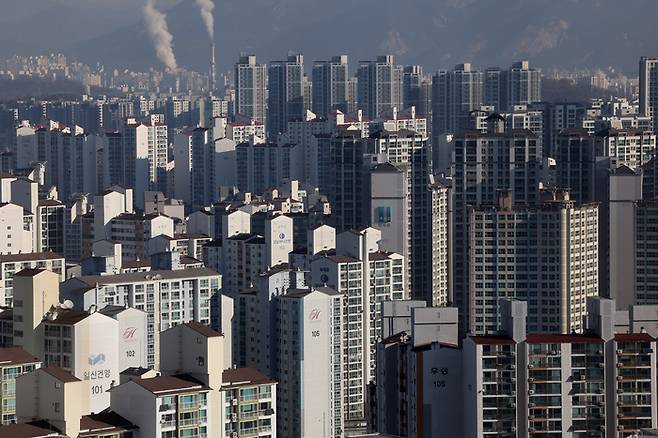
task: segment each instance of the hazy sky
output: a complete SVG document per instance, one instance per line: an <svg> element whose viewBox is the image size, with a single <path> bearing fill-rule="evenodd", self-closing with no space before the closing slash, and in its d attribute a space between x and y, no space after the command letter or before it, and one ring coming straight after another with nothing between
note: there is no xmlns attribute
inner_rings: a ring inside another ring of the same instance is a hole
<svg viewBox="0 0 658 438"><path fill-rule="evenodd" d="M349 53L353 62L392 52L401 63L420 63L428 68L449 67L459 62L472 61L482 66L501 65L523 58L543 67L617 67L630 73L635 70L639 55L658 55L658 0L303 0L216 0L216 38L220 69L228 69L242 52L253 52L264 61L283 57L290 51L301 51L309 61L341 53ZM88 62L102 61L107 64L143 68L161 66L144 31L141 10L146 0L0 0L0 56L60 51ZM180 65L202 70L207 65L208 41L194 0L156 0L157 8L167 12L175 52Z"/></svg>

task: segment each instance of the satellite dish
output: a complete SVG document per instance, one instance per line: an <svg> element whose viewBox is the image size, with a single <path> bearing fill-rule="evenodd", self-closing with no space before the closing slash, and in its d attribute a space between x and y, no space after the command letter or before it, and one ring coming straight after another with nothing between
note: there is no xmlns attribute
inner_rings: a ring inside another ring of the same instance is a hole
<svg viewBox="0 0 658 438"><path fill-rule="evenodd" d="M70 300L66 300L62 303L61 308L64 309L73 309L74 305L74 303Z"/></svg>

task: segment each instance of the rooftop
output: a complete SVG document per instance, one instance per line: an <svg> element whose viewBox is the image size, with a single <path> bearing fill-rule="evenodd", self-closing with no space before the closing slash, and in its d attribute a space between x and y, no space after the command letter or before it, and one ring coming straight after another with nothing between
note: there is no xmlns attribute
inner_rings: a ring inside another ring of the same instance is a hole
<svg viewBox="0 0 658 438"><path fill-rule="evenodd" d="M471 336L470 338L475 344L484 345L512 345L517 343L514 340L508 337L504 336Z"/></svg>
<svg viewBox="0 0 658 438"><path fill-rule="evenodd" d="M107 410L102 412L83 416L80 420L80 438L88 435L96 437L99 434L106 434L117 433L137 429L137 427L129 421L117 414L117 413Z"/></svg>
<svg viewBox="0 0 658 438"><path fill-rule="evenodd" d="M26 423L18 424L11 424L3 426L0 426L0 436L11 438L31 438L54 437L64 437L59 432L46 428L42 421L37 424Z"/></svg>
<svg viewBox="0 0 658 438"><path fill-rule="evenodd" d="M133 380L133 382L157 396L162 396L185 392L204 391L209 389L200 382L187 375L179 375L175 376L161 376L145 379Z"/></svg>
<svg viewBox="0 0 658 438"><path fill-rule="evenodd" d="M54 317L52 320L48 315L44 317L42 321L47 324L66 325L74 325L90 316L91 315L87 311L67 309L63 309L59 308L53 313Z"/></svg>
<svg viewBox="0 0 658 438"><path fill-rule="evenodd" d="M161 270L145 272L122 273L122 274L98 276L82 276L77 279L91 286L100 285L106 285L122 283L139 282L151 281L156 279L169 280L216 276L220 275L215 271L208 268L189 268L191 269L171 270Z"/></svg>
<svg viewBox="0 0 658 438"><path fill-rule="evenodd" d="M218 332L205 325L195 321L193 321L183 324L183 325L191 329L204 336L209 337L218 337L223 335Z"/></svg>
<svg viewBox="0 0 658 438"><path fill-rule="evenodd" d="M578 343L604 343L603 339L598 336L586 334L528 334L526 338L527 343L537 344L542 343L549 343L558 344L567 343L571 344Z"/></svg>
<svg viewBox="0 0 658 438"><path fill-rule="evenodd" d="M65 383L82 381L65 370L56 366L50 365L39 369L47 373L58 380Z"/></svg>
<svg viewBox="0 0 658 438"><path fill-rule="evenodd" d="M15 262L36 261L43 260L64 259L64 256L57 253L51 252L32 252L30 253L12 254L0 255L0 263Z"/></svg>
<svg viewBox="0 0 658 438"><path fill-rule="evenodd" d="M122 371L121 370L121 374L133 376L140 376L152 370L150 369L139 367L129 367Z"/></svg>
<svg viewBox="0 0 658 438"><path fill-rule="evenodd" d="M655 339L650 335L646 333L618 333L614 335L614 340L618 342L653 342Z"/></svg>
<svg viewBox="0 0 658 438"><path fill-rule="evenodd" d="M40 362L40 360L19 347L12 347L10 348L0 348L0 367L30 363Z"/></svg>
<svg viewBox="0 0 658 438"><path fill-rule="evenodd" d="M259 371L253 368L231 368L223 371L222 378L222 388L229 388L242 386L277 383L275 381Z"/></svg>

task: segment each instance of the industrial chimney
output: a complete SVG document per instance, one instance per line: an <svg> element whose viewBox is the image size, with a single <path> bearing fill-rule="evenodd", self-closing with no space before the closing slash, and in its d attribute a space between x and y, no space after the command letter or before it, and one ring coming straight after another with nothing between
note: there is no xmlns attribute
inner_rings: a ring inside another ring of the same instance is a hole
<svg viewBox="0 0 658 438"><path fill-rule="evenodd" d="M216 68L215 49L215 45L214 40L211 45L211 52L210 75L210 94L212 95L216 90Z"/></svg>

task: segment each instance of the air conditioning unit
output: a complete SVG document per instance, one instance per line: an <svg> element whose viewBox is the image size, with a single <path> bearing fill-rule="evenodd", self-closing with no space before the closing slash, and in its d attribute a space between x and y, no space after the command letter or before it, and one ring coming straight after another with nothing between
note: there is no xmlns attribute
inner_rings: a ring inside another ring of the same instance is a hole
<svg viewBox="0 0 658 438"><path fill-rule="evenodd" d="M622 406L623 404L623 402L622 401L618 401L617 404L617 406Z"/></svg>
<svg viewBox="0 0 658 438"><path fill-rule="evenodd" d="M606 430L606 426L605 425L601 425L600 428L601 431L605 431Z"/></svg>
<svg viewBox="0 0 658 438"><path fill-rule="evenodd" d="M535 432L535 428L531 427L527 430L530 432Z"/></svg>
<svg viewBox="0 0 658 438"><path fill-rule="evenodd" d="M532 377L529 377L528 380L528 382L533 382L536 380Z"/></svg>
<svg viewBox="0 0 658 438"><path fill-rule="evenodd" d="M528 419L530 420L534 420L534 415L528 415Z"/></svg>
<svg viewBox="0 0 658 438"><path fill-rule="evenodd" d="M618 413L617 416L618 418L622 418L624 415L622 413Z"/></svg>
<svg viewBox="0 0 658 438"><path fill-rule="evenodd" d="M622 354L623 352L623 350L619 349L617 349L616 352L616 354Z"/></svg>
<svg viewBox="0 0 658 438"><path fill-rule="evenodd" d="M586 375L584 374L580 374L579 377L580 380L586 380Z"/></svg>
<svg viewBox="0 0 658 438"><path fill-rule="evenodd" d="M617 393L620 394L624 393L623 388L622 390L621 388L617 390Z"/></svg>
<svg viewBox="0 0 658 438"><path fill-rule="evenodd" d="M511 364L510 366L509 364L509 368L510 370L514 370L516 369L516 365L515 364Z"/></svg>
<svg viewBox="0 0 658 438"><path fill-rule="evenodd" d="M235 414L231 414L231 421L235 422L236 420L237 422L237 414L233 413Z"/></svg>
<svg viewBox="0 0 658 438"><path fill-rule="evenodd" d="M598 401L596 404L599 406L604 406L605 404L606 403L602 401Z"/></svg>
<svg viewBox="0 0 658 438"><path fill-rule="evenodd" d="M232 401L232 405L234 406L238 405L238 400L237 398L233 398Z"/></svg>
<svg viewBox="0 0 658 438"><path fill-rule="evenodd" d="M624 380L623 379L623 376L617 376L617 380L620 381Z"/></svg>
<svg viewBox="0 0 658 438"><path fill-rule="evenodd" d="M516 382L516 378L515 377L511 377L510 380L511 383L515 383Z"/></svg>
<svg viewBox="0 0 658 438"><path fill-rule="evenodd" d="M514 426L511 427L511 432L516 432L516 427Z"/></svg>
<svg viewBox="0 0 658 438"><path fill-rule="evenodd" d="M514 408L516 407L516 403L515 402L511 402L509 406L510 408Z"/></svg>
<svg viewBox="0 0 658 438"><path fill-rule="evenodd" d="M550 353L550 355L556 355L559 353L555 350L552 350Z"/></svg>
<svg viewBox="0 0 658 438"><path fill-rule="evenodd" d="M624 430L624 426L623 425L619 425L617 428L618 431L620 431Z"/></svg>
<svg viewBox="0 0 658 438"><path fill-rule="evenodd" d="M620 368L624 365L620 362L618 362L616 365L617 368Z"/></svg>
<svg viewBox="0 0 658 438"><path fill-rule="evenodd" d="M534 395L535 391L531 389L529 390L528 391L528 395Z"/></svg>
<svg viewBox="0 0 658 438"><path fill-rule="evenodd" d="M598 362L598 367L600 368L604 368L605 366L606 365L602 362L600 362L599 364Z"/></svg>
<svg viewBox="0 0 658 438"><path fill-rule="evenodd" d="M597 355L602 355L603 353L603 351L601 350L597 350Z"/></svg>
<svg viewBox="0 0 658 438"><path fill-rule="evenodd" d="M653 349L651 348L649 348L644 351L648 354L649 354L653 353Z"/></svg>
<svg viewBox="0 0 658 438"><path fill-rule="evenodd" d="M528 403L528 407L531 408L535 407L535 403Z"/></svg>
<svg viewBox="0 0 658 438"><path fill-rule="evenodd" d="M232 438L238 438L238 433L236 432L232 432L231 437Z"/></svg>
<svg viewBox="0 0 658 438"><path fill-rule="evenodd" d="M534 365L532 364L528 364L528 369L533 369L534 367Z"/></svg>

